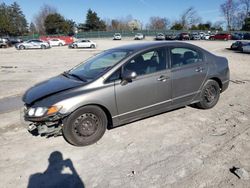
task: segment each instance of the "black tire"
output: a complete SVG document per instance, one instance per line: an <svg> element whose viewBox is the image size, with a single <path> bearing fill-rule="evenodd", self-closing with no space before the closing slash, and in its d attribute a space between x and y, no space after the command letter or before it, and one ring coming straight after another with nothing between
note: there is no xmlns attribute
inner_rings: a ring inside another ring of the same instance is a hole
<svg viewBox="0 0 250 188"><path fill-rule="evenodd" d="M215 106L217 103L220 97L220 87L218 83L216 81L212 80L208 80L203 87L202 91L201 92L201 98L200 102L196 103L196 105L198 108L205 109L209 109Z"/></svg>
<svg viewBox="0 0 250 188"><path fill-rule="evenodd" d="M77 48L79 47L75 44L74 46L73 44L73 48Z"/></svg>
<svg viewBox="0 0 250 188"><path fill-rule="evenodd" d="M89 47L91 48L95 48L95 45L93 44Z"/></svg>
<svg viewBox="0 0 250 188"><path fill-rule="evenodd" d="M46 46L45 45L41 45L41 49L46 49Z"/></svg>
<svg viewBox="0 0 250 188"><path fill-rule="evenodd" d="M61 44L60 42L58 46L63 46L62 42Z"/></svg>
<svg viewBox="0 0 250 188"><path fill-rule="evenodd" d="M98 141L104 134L107 128L108 121L105 112L100 108L96 106L90 105L91 106L86 106L79 109L72 113L70 116L65 119L63 127L63 135L66 141L67 141L71 144L77 146L86 146L94 143Z"/></svg>
<svg viewBox="0 0 250 188"><path fill-rule="evenodd" d="M25 46L21 45L19 46L19 50L24 50L25 48Z"/></svg>

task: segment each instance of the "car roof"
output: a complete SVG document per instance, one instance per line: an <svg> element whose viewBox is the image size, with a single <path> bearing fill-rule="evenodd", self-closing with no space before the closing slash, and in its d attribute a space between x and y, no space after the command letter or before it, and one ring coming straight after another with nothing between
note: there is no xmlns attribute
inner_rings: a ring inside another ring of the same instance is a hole
<svg viewBox="0 0 250 188"><path fill-rule="evenodd" d="M114 48L111 49L115 50L120 49L125 50L136 51L140 51L148 48L152 48L163 47L171 46L186 47L193 47L200 48L196 46L188 43L182 42L161 42L163 41L159 42L155 41L154 42L150 42L140 43L126 45Z"/></svg>

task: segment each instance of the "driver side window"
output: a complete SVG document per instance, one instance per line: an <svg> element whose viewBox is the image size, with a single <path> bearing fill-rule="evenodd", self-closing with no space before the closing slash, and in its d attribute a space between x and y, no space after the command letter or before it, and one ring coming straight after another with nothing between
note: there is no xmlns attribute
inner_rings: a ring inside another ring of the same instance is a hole
<svg viewBox="0 0 250 188"><path fill-rule="evenodd" d="M124 71L129 71L136 72L137 75L144 75L149 74L160 71L166 69L166 52L165 48L159 48L157 49L152 50L145 52L144 52L138 55L127 63L124 67Z"/></svg>

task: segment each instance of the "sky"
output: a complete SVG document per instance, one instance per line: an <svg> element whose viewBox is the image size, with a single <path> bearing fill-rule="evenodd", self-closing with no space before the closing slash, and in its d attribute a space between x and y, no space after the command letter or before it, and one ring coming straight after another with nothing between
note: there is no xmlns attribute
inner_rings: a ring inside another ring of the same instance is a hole
<svg viewBox="0 0 250 188"><path fill-rule="evenodd" d="M122 0L65 0L0 0L0 4L3 2L9 5L15 1L20 5L29 23L33 20L35 14L39 12L41 6L45 4L51 5L56 8L58 12L68 19L71 19L77 23L85 23L86 13L89 8L96 12L97 12L98 16L105 20L108 19L114 19L125 18L129 15L146 25L150 17L153 16L166 17L172 21L178 19L180 15L183 11L191 6L195 8L198 13L202 18L202 22L212 21L210 22L222 21L223 18L220 12L220 5L226 0L211 0L207 1L203 0Z"/></svg>

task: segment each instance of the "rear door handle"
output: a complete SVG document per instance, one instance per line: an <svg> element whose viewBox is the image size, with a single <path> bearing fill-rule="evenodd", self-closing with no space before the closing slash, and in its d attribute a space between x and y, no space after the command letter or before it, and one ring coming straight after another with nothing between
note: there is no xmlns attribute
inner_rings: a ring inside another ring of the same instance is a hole
<svg viewBox="0 0 250 188"><path fill-rule="evenodd" d="M167 79L171 78L170 77L163 75L162 75L156 80L164 82L168 80Z"/></svg>
<svg viewBox="0 0 250 188"><path fill-rule="evenodd" d="M203 72L204 68L202 67L198 67L194 70L197 72Z"/></svg>

